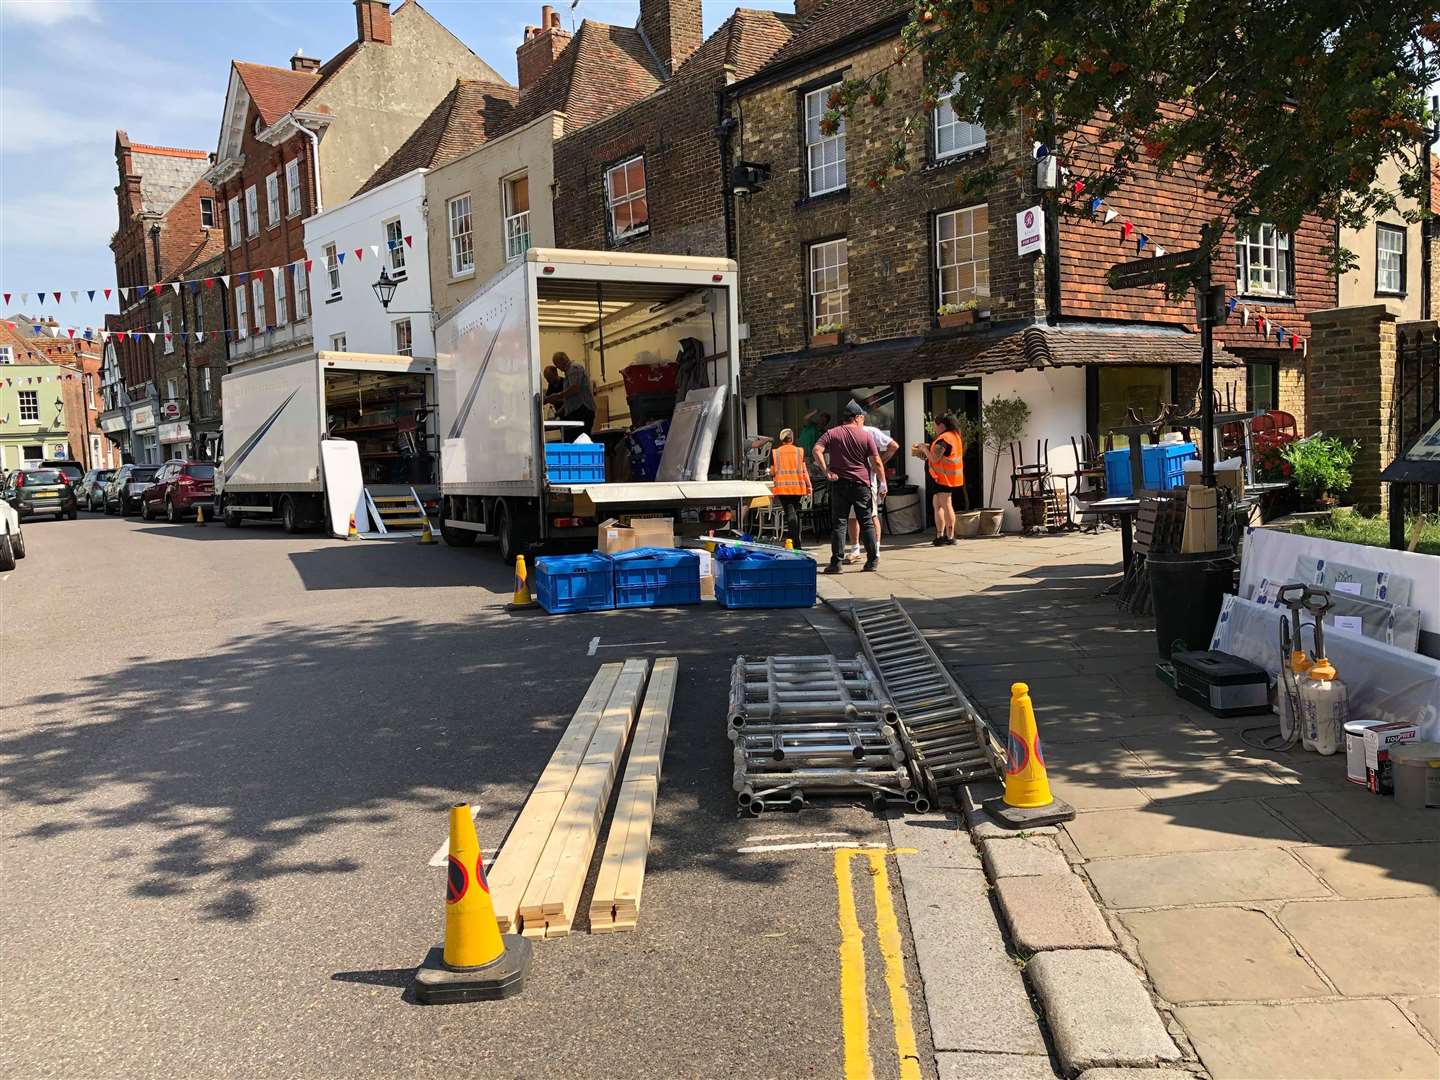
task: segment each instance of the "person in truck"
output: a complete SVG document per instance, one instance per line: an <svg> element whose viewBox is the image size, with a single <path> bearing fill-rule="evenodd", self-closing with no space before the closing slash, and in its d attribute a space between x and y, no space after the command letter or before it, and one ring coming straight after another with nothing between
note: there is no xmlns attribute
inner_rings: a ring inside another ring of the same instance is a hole
<svg viewBox="0 0 1440 1080"><path fill-rule="evenodd" d="M557 351L552 358L552 364L564 378L560 392L545 396L545 403L556 405L561 420L582 422L582 428L564 428L564 441L573 441L582 431L588 436L592 431L596 413L595 402L588 373L583 364L574 363L564 351Z"/></svg>

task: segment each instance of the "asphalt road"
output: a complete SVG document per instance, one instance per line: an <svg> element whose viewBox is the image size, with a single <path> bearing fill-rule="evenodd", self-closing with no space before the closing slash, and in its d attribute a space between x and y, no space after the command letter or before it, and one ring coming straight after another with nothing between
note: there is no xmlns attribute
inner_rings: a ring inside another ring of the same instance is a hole
<svg viewBox="0 0 1440 1080"><path fill-rule="evenodd" d="M564 616L506 615L510 576L490 551L287 536L275 529L175 526L85 515L77 522L27 523L28 558L0 580L0 941L6 975L0 987L0 1075L7 1077L747 1077L839 1077L844 1071L837 859L824 844L888 842L884 823L862 805L737 819L723 725L729 668L736 654L815 653L824 645L801 613L679 609ZM444 871L428 864L443 839L449 803L475 801L482 848L497 848L599 664L627 655L679 655L681 674L639 930L538 942L527 992L505 1003L423 1008L406 991L413 969L442 935ZM900 1072L866 858L853 863L853 895L865 952L870 1054L878 1077ZM933 1077L933 1059L900 891L894 887L923 1074Z"/></svg>

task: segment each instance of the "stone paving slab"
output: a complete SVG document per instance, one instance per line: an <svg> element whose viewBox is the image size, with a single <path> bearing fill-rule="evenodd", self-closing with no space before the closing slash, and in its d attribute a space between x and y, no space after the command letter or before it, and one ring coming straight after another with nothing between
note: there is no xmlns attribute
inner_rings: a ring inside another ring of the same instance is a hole
<svg viewBox="0 0 1440 1080"><path fill-rule="evenodd" d="M1007 877L1057 875L1070 875L1070 867L1052 836L1028 836L1008 839L991 839L980 842L985 866L992 880Z"/></svg>
<svg viewBox="0 0 1440 1080"><path fill-rule="evenodd" d="M1429 995L1440 991L1440 897L1407 897L1390 899L1289 902L1280 910L1279 921L1344 995L1388 994Z"/></svg>
<svg viewBox="0 0 1440 1080"><path fill-rule="evenodd" d="M1265 799L1265 805L1283 818L1312 843L1345 845L1364 843L1364 838L1357 831L1309 793L1276 796ZM1275 771L1272 766L1272 774L1285 778L1283 774Z"/></svg>
<svg viewBox="0 0 1440 1080"><path fill-rule="evenodd" d="M1282 842L1297 842L1302 839L1294 830L1280 822L1255 801L1178 803L1145 809L1104 811L1083 814L1063 826L1085 858L1265 847Z"/></svg>
<svg viewBox="0 0 1440 1080"><path fill-rule="evenodd" d="M1086 862L1085 869L1106 907L1121 909L1330 896L1330 890L1283 848L1225 851L1123 857Z"/></svg>
<svg viewBox="0 0 1440 1080"><path fill-rule="evenodd" d="M1040 953L1029 962L1026 971L1042 1002L1058 1056L1067 1072L1079 1072L1092 1067L1124 1065L1149 1065L1178 1060L1181 1055L1166 1030L1134 968L1119 953L1103 950L1069 950Z"/></svg>
<svg viewBox="0 0 1440 1080"><path fill-rule="evenodd" d="M1396 1006L1387 1000L1364 999L1310 1003L1182 1006L1175 1013L1214 1080L1350 1080L1381 1077L1431 1080L1440 1075L1440 1053L1428 1044Z"/></svg>
<svg viewBox="0 0 1440 1080"><path fill-rule="evenodd" d="M1167 804L1177 800L1200 801L1226 801L1261 798L1284 790L1284 782L1264 769L1230 767L1213 763L1210 767L1194 767L1183 769L1153 766L1150 774L1136 781L1141 790L1154 802Z"/></svg>
<svg viewBox="0 0 1440 1080"><path fill-rule="evenodd" d="M1081 879L1066 866L1060 874L1001 878L995 884L997 898L1011 931L1011 939L1022 953L1034 953L1052 949L1116 948L1116 941L1098 908Z"/></svg>
<svg viewBox="0 0 1440 1080"><path fill-rule="evenodd" d="M1433 1039L1440 1041L1440 996L1433 995L1426 997L1416 997L1403 1000L1405 1007L1418 1021L1420 1025Z"/></svg>
<svg viewBox="0 0 1440 1080"><path fill-rule="evenodd" d="M1160 1068L1121 1069L1100 1068L1085 1070L1076 1080L1195 1080L1195 1074L1180 1069Z"/></svg>
<svg viewBox="0 0 1440 1080"><path fill-rule="evenodd" d="M1374 842L1440 841L1440 814L1433 810L1405 810L1396 806L1393 799L1374 795L1355 785L1346 785L1346 791L1318 792L1313 796L1317 802L1329 809L1368 840Z"/></svg>
<svg viewBox="0 0 1440 1080"><path fill-rule="evenodd" d="M1048 1056L995 1053L941 1052L936 1055L939 1080L1056 1080L1056 1075Z"/></svg>
<svg viewBox="0 0 1440 1080"><path fill-rule="evenodd" d="M1354 847L1301 847L1293 852L1337 893L1346 898L1373 898L1410 895L1440 895L1440 843L1405 843L1389 845L1362 845Z"/></svg>
<svg viewBox="0 0 1440 1080"><path fill-rule="evenodd" d="M941 868L982 870L981 854L961 824L959 814L936 812L925 814L903 813L897 809L889 812L889 827L893 845L897 848L913 848L917 854L905 856L906 863Z"/></svg>
<svg viewBox="0 0 1440 1080"><path fill-rule="evenodd" d="M1146 970L1161 997L1173 1003L1212 1001L1320 997L1330 995L1331 989L1297 953L1287 936L1263 913L1233 906L1129 913L1120 919L1135 938Z"/></svg>

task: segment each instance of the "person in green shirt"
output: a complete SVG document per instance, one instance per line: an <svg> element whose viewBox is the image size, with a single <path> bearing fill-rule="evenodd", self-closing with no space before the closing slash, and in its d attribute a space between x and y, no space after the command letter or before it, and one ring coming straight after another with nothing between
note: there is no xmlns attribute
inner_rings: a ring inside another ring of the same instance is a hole
<svg viewBox="0 0 1440 1080"><path fill-rule="evenodd" d="M829 414L815 410L803 417L804 423L795 439L802 448L808 462L815 444L824 433L831 426Z"/></svg>

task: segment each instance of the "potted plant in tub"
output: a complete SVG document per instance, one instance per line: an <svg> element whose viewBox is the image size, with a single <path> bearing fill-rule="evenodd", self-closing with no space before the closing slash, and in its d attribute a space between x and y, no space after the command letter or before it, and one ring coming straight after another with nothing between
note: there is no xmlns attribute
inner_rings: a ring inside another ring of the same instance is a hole
<svg viewBox="0 0 1440 1080"><path fill-rule="evenodd" d="M1348 491L1352 483L1351 470L1359 443L1353 442L1348 444L1336 438L1318 435L1298 440L1284 447L1280 454L1290 469L1290 479L1302 497L1321 507L1333 507L1339 504L1339 496Z"/></svg>
<svg viewBox="0 0 1440 1080"><path fill-rule="evenodd" d="M836 322L827 322L817 326L811 335L809 344L811 348L831 347L839 345L843 339L844 329L843 324Z"/></svg>
<svg viewBox="0 0 1440 1080"><path fill-rule="evenodd" d="M1030 413L1028 404L1018 395L991 399L983 403L979 419L960 417L961 435L967 445L979 444L991 454L990 481L986 504L979 512L978 536L996 536L1001 534L1004 510L994 506L996 482L999 476L1001 455L1010 444L1022 437L1028 424Z"/></svg>
<svg viewBox="0 0 1440 1080"><path fill-rule="evenodd" d="M938 323L941 328L953 328L972 325L976 322L977 314L980 304L978 299L972 298L953 303L944 303L937 309Z"/></svg>

